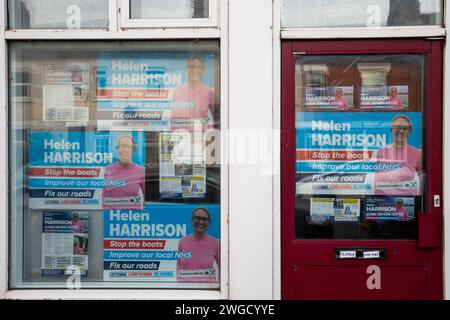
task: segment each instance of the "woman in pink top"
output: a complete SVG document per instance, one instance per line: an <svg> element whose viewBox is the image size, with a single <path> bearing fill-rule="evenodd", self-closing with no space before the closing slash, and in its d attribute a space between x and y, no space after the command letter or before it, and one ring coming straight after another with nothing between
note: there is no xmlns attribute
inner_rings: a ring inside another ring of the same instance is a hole
<svg viewBox="0 0 450 320"><path fill-rule="evenodd" d="M118 151L119 161L109 165L105 168L104 176L105 184L102 194L103 209L129 209L142 210L144 205L145 185L145 169L142 167L132 162L132 156L136 148L134 141L131 136L121 136L118 141L117 149Z"/></svg>
<svg viewBox="0 0 450 320"><path fill-rule="evenodd" d="M376 155L377 163L379 167L374 177L375 193L382 195L421 195L420 175L422 170L422 157L421 150L413 147L407 144L407 140L412 130L412 125L408 117L404 115L400 115L393 118L391 131L393 135L393 142L392 144L378 150Z"/></svg>
<svg viewBox="0 0 450 320"><path fill-rule="evenodd" d="M399 198L401 199L397 199L396 204L396 208L395 215L400 218L403 219L408 219L409 215L407 209L402 205L404 204L403 199Z"/></svg>
<svg viewBox="0 0 450 320"><path fill-rule="evenodd" d="M403 102L400 96L398 96L398 91L397 87L392 87L391 90L391 95L389 99L389 102L391 106L393 106L394 109L403 109L404 107Z"/></svg>
<svg viewBox="0 0 450 320"><path fill-rule="evenodd" d="M210 212L205 208L196 208L192 214L192 223L194 230L193 234L186 236L179 241L178 252L191 252L190 258L180 258L177 262L176 271L177 269L177 280L181 282L218 282L218 269L220 265L220 253L219 240L207 234L206 231L211 221Z"/></svg>
<svg viewBox="0 0 450 320"><path fill-rule="evenodd" d="M84 249L80 247L80 242L78 238L76 237L74 237L73 242L73 255L84 255L85 253Z"/></svg>
<svg viewBox="0 0 450 320"><path fill-rule="evenodd" d="M338 87L335 92L335 99L333 103L333 105L337 106L337 110L347 110L348 108L348 103L347 99L343 96L343 89Z"/></svg>
<svg viewBox="0 0 450 320"><path fill-rule="evenodd" d="M78 233L82 233L83 231L83 226L80 220L79 214L76 212L75 211L72 215L72 222L71 227L74 232Z"/></svg>
<svg viewBox="0 0 450 320"><path fill-rule="evenodd" d="M203 61L200 57L194 56L187 59L186 63L187 83L180 86L175 89L173 97L173 107L171 115L172 130L179 129L185 129L190 131L195 130L197 125L202 130L208 129L214 127L214 90L208 86L202 83L202 77L205 70L205 66Z"/></svg>

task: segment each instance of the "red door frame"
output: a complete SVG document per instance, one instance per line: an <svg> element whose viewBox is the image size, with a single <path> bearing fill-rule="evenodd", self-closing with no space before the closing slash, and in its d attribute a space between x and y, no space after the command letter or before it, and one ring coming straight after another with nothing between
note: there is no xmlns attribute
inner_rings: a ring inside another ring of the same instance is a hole
<svg viewBox="0 0 450 320"><path fill-rule="evenodd" d="M342 261L334 258L335 247L386 247L389 252L403 252L397 256L390 255L388 259L376 262L381 266L416 266L425 267L429 272L427 276L430 280L426 295L430 299L443 299L442 205L434 208L433 199L434 195L442 195L442 98L443 42L424 39L370 40L290 41L282 42L282 110L281 114L282 128L281 148L282 154L281 162L282 238L282 299L292 299L301 296L308 300L308 295L299 294L296 288L295 280L297 268L301 266L346 266L350 267L365 265L365 261ZM424 138L424 151L426 171L426 212L419 214L418 240L377 240L373 241L359 240L295 240L295 144L295 69L295 54L394 54L396 53L412 53L425 54L426 62L425 88L426 92L424 127L426 131ZM381 294L378 298L383 299Z"/></svg>

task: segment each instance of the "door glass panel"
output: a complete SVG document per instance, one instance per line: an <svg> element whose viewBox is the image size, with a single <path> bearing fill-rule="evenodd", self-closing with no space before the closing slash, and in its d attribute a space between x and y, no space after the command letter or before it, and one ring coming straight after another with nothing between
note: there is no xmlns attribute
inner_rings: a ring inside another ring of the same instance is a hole
<svg viewBox="0 0 450 320"><path fill-rule="evenodd" d="M425 65L423 56L418 54L392 54L388 55L348 55L332 56L306 55L297 57L295 68L296 152L296 239L417 239L417 215L424 207L424 186L425 176L423 150L424 117L423 113L425 92L424 85Z"/></svg>

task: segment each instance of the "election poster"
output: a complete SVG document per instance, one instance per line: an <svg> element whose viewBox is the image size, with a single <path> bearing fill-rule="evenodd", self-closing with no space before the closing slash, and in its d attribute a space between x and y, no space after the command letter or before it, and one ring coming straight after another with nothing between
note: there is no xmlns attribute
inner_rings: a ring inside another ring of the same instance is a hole
<svg viewBox="0 0 450 320"><path fill-rule="evenodd" d="M160 184L160 195L162 199L205 198L206 188L206 166L203 157L203 145L201 137L196 137L188 132L160 132Z"/></svg>
<svg viewBox="0 0 450 320"><path fill-rule="evenodd" d="M367 110L408 110L408 85L399 85L397 86L362 86L360 93L360 108Z"/></svg>
<svg viewBox="0 0 450 320"><path fill-rule="evenodd" d="M206 205L202 206L152 203L147 203L144 210L104 210L104 281L138 281L161 282L200 282L217 283L219 279L220 251L220 205Z"/></svg>
<svg viewBox="0 0 450 320"><path fill-rule="evenodd" d="M422 167L422 114L417 112L400 113L372 112L368 113L314 112L297 112L296 133L296 194L363 195L399 195L410 196L421 195Z"/></svg>
<svg viewBox="0 0 450 320"><path fill-rule="evenodd" d="M143 207L145 191L145 137L143 132L95 132L73 131L64 132L60 131L30 131L29 136L29 167L28 171L29 205L30 209L85 209L124 208L139 209Z"/></svg>
<svg viewBox="0 0 450 320"><path fill-rule="evenodd" d="M360 213L360 199L352 198L310 198L310 218L312 222L353 221L359 221Z"/></svg>
<svg viewBox="0 0 450 320"><path fill-rule="evenodd" d="M347 110L353 107L353 86L341 86L339 87L306 87L304 95L304 110L307 111L332 110Z"/></svg>
<svg viewBox="0 0 450 320"><path fill-rule="evenodd" d="M384 220L405 221L414 220L414 211L415 201L414 197L375 197L365 199L364 212L365 210L365 218L368 220Z"/></svg>
<svg viewBox="0 0 450 320"><path fill-rule="evenodd" d="M89 109L87 105L86 97L89 86L89 75L90 71L88 63L76 63L68 61L67 63L50 63L44 65L44 70L42 91L43 105L43 121L54 122L64 122L66 126L85 126L89 120Z"/></svg>
<svg viewBox="0 0 450 320"><path fill-rule="evenodd" d="M62 276L76 273L81 275L86 276L88 271L88 224L89 215L88 212L65 211L60 212L43 212L42 237L42 258L41 269L43 276Z"/></svg>
<svg viewBox="0 0 450 320"><path fill-rule="evenodd" d="M151 52L131 54L115 53L103 54L98 57L96 74L97 80L96 94L98 127L105 130L136 131L164 131L189 128L193 126L212 127L213 123L214 105L215 68L217 53L204 51L193 54L171 52Z"/></svg>

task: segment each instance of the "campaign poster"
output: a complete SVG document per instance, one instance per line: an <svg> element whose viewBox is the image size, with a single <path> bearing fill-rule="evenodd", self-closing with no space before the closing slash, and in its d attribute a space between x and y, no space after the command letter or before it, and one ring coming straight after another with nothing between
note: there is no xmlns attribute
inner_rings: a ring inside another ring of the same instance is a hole
<svg viewBox="0 0 450 320"><path fill-rule="evenodd" d="M360 199L352 198L310 198L310 217L312 222L341 221L359 221L360 213Z"/></svg>
<svg viewBox="0 0 450 320"><path fill-rule="evenodd" d="M194 57L189 53L173 52L151 52L131 54L127 53L113 53L101 55L97 61L97 81L96 92L98 125L100 129L110 130L155 131L164 131L180 129L195 125L211 127L213 123L214 104L215 68L217 53L205 51L195 53ZM195 85L190 83L195 79Z"/></svg>
<svg viewBox="0 0 450 320"><path fill-rule="evenodd" d="M384 197L380 198L369 198L365 199L364 210L366 220L384 220L407 221L414 219L414 197Z"/></svg>
<svg viewBox="0 0 450 320"><path fill-rule="evenodd" d="M186 282L215 283L219 282L220 248L220 205L190 205L147 203L144 210L104 210L104 281L138 281L161 282ZM199 214L204 220L199 222L193 218ZM193 237L198 233L200 237ZM204 210L209 211L208 216Z"/></svg>
<svg viewBox="0 0 450 320"><path fill-rule="evenodd" d="M362 86L360 93L360 108L367 110L408 110L408 85L397 85L395 86Z"/></svg>
<svg viewBox="0 0 450 320"><path fill-rule="evenodd" d="M162 199L205 198L206 188L206 166L203 157L203 144L201 138L186 132L162 132L160 135L160 179L159 183L160 189L160 195Z"/></svg>
<svg viewBox="0 0 450 320"><path fill-rule="evenodd" d="M349 109L353 107L353 86L340 86L338 87L306 87L304 94L304 110L307 111L330 110L335 110L340 111Z"/></svg>
<svg viewBox="0 0 450 320"><path fill-rule="evenodd" d="M142 208L145 194L142 181L145 180L145 135L141 132L94 132L72 131L67 132L53 131L31 131L29 135L29 167L28 171L29 205L30 209L101 209L105 207L112 208Z"/></svg>
<svg viewBox="0 0 450 320"><path fill-rule="evenodd" d="M89 75L90 71L89 64L85 63L76 63L69 61L66 63L50 63L44 65L43 83L42 87L43 107L43 121L54 122L64 122L66 126L85 126L89 120L89 109L87 105L87 93L89 86Z"/></svg>
<svg viewBox="0 0 450 320"><path fill-rule="evenodd" d="M89 224L88 222L89 216L88 212L65 211L59 212L43 212L42 237L42 250L41 271L43 276L60 276L69 275L75 273L86 276L88 271L88 231Z"/></svg>
<svg viewBox="0 0 450 320"><path fill-rule="evenodd" d="M399 113L372 112L368 113L314 112L297 112L296 131L296 194L352 195L421 195L422 167L422 114L417 112Z"/></svg>

